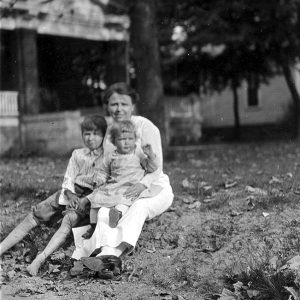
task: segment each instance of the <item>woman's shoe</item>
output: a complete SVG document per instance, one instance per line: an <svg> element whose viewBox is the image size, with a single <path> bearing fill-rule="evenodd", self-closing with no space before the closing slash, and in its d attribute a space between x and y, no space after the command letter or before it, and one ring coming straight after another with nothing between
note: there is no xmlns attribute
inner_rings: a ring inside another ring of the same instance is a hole
<svg viewBox="0 0 300 300"><path fill-rule="evenodd" d="M90 257L85 257L81 258L82 263L89 269L97 272L98 277L102 278L103 279L110 279L121 274L122 268L122 262L120 258L116 256L112 255L102 255L104 256Z"/></svg>
<svg viewBox="0 0 300 300"><path fill-rule="evenodd" d="M120 258L116 256L112 255L105 255L105 260L110 263L113 263L114 265L114 270L113 268L114 275L120 275L120 274L122 270L122 262Z"/></svg>
<svg viewBox="0 0 300 300"><path fill-rule="evenodd" d="M112 271L114 268L114 264L111 262L106 261L105 257L103 256L99 256L97 257L82 257L81 260L84 266L93 271L97 271L98 272L106 269Z"/></svg>
<svg viewBox="0 0 300 300"><path fill-rule="evenodd" d="M109 270L108 270L104 269L106 270L98 271L96 275L97 275L98 278L107 280L108 279L113 279L114 275L113 271Z"/></svg>

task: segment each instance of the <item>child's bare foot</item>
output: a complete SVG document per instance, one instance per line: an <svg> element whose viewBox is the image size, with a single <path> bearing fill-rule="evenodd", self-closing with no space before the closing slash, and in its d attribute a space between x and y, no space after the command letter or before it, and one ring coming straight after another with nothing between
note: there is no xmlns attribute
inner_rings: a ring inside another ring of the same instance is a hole
<svg viewBox="0 0 300 300"><path fill-rule="evenodd" d="M36 276L38 273L39 269L44 262L45 261L45 257L42 252L41 254L37 255L37 256L27 268L28 273L32 276Z"/></svg>
<svg viewBox="0 0 300 300"><path fill-rule="evenodd" d="M85 239L90 239L93 234L95 230L96 224L89 224L92 226L81 236Z"/></svg>
<svg viewBox="0 0 300 300"><path fill-rule="evenodd" d="M118 210L115 208L110 208L109 215L109 225L110 227L115 228L117 225L119 221L122 217L122 212Z"/></svg>

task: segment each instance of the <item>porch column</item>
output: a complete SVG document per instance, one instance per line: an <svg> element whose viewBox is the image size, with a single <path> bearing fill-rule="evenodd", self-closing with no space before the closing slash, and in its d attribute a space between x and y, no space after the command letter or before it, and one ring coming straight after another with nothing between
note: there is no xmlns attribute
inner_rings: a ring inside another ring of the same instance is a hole
<svg viewBox="0 0 300 300"><path fill-rule="evenodd" d="M40 109L39 96L38 68L37 47L37 33L35 30L21 29L17 29L16 32L16 40L17 62L16 68L17 68L18 83L19 99L19 106L21 115L25 114L27 115L38 114Z"/></svg>

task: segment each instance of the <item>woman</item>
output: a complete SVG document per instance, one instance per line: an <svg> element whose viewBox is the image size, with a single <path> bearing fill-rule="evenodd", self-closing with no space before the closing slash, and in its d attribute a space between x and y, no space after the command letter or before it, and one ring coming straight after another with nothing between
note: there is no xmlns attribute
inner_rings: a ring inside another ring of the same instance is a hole
<svg viewBox="0 0 300 300"><path fill-rule="evenodd" d="M161 140L160 133L157 127L149 120L140 116L133 116L135 105L138 99L138 95L131 87L124 83L115 83L108 88L104 96L104 101L107 105L107 109L114 122L130 120L135 124L137 131L137 147L141 147L147 144L151 144L154 153L157 155L159 164L159 176L157 176L157 172L146 174L140 182L128 188L124 195L126 197L136 199L145 189L149 189L151 197L136 200L118 223L117 227L113 228L109 227L109 208L101 208L98 214L97 226L93 235L90 240L83 240L79 231L77 235L74 231L76 249L72 257L77 259L81 258L83 264L92 270L98 271L100 276L104 277L111 278L121 266L120 256L132 251L135 246L140 234L145 221L153 218L159 215L168 209L172 203L174 197L168 176L163 173L163 162ZM107 132L104 143L104 153L112 152L114 149ZM94 253L100 253L95 257L87 257Z"/></svg>

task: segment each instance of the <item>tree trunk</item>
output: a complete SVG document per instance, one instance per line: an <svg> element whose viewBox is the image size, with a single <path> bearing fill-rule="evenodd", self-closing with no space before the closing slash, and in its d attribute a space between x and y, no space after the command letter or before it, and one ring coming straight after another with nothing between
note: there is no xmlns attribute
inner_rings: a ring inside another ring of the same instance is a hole
<svg viewBox="0 0 300 300"><path fill-rule="evenodd" d="M294 138L298 138L299 136L299 128L300 124L299 120L300 110L300 97L296 87L295 81L290 67L288 63L283 61L282 63L282 67L285 79L289 88L293 101L293 112L292 110L293 116L293 124L292 137Z"/></svg>
<svg viewBox="0 0 300 300"><path fill-rule="evenodd" d="M240 138L240 124L239 107L239 102L238 93L237 89L238 89L236 84L234 83L232 84L233 98L233 102L234 120L234 139L239 140Z"/></svg>
<svg viewBox="0 0 300 300"><path fill-rule="evenodd" d="M159 49L155 19L155 1L151 0L133 0L129 11L129 15L131 20L131 26L130 30L132 47L136 73L136 87L140 97L140 101L138 104L138 110L140 114L148 118L160 129L163 145L166 145L165 126L165 116L163 98L163 86L161 72L159 53Z"/></svg>

